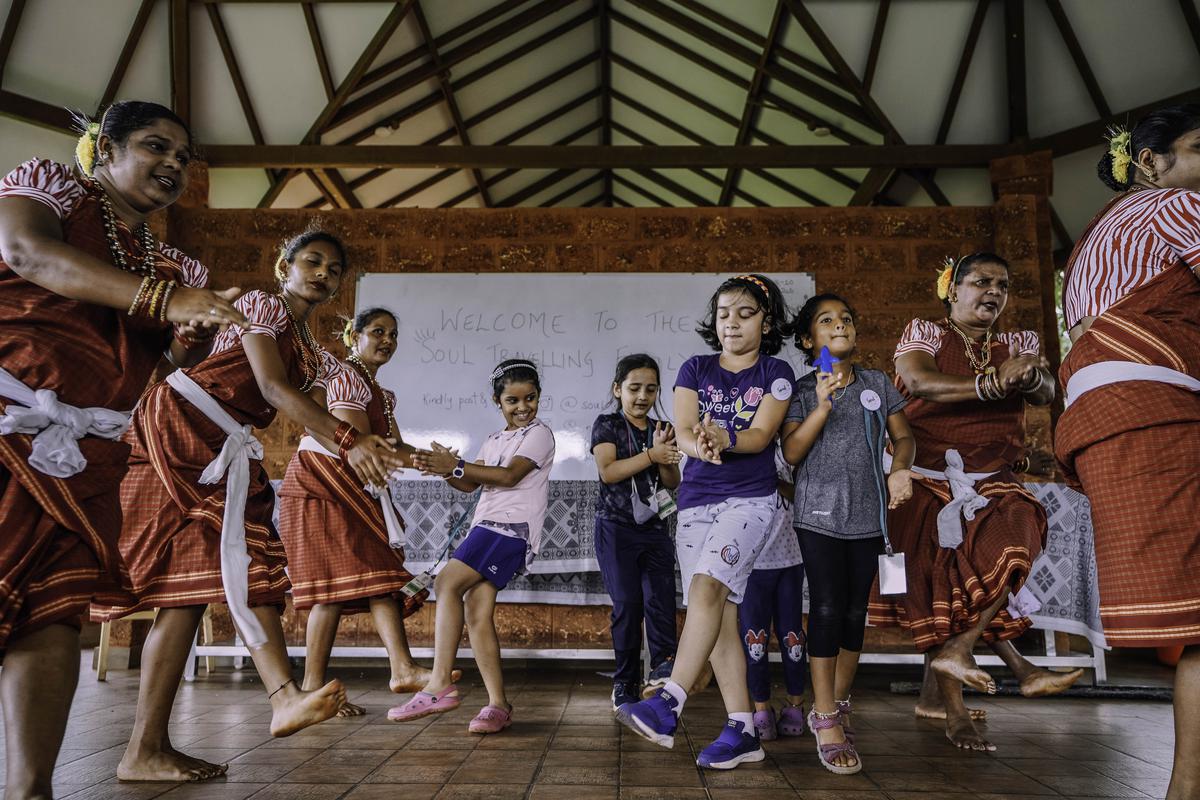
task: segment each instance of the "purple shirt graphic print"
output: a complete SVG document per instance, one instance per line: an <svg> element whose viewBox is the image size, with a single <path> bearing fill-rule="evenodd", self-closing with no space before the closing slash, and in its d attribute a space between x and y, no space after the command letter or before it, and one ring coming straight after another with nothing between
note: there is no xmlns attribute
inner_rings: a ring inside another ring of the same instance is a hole
<svg viewBox="0 0 1200 800"><path fill-rule="evenodd" d="M768 395L786 403L791 397L794 384L794 371L785 360L762 355L754 365L734 374L720 366L720 354L694 356L685 362L678 373L675 386L692 389L697 392L699 417L709 414L721 426L739 433L751 426L764 398ZM680 509L718 503L734 497L762 497L774 493L777 487L773 448L769 447L756 454L724 453L720 465L709 464L695 458L686 459L677 501Z"/></svg>

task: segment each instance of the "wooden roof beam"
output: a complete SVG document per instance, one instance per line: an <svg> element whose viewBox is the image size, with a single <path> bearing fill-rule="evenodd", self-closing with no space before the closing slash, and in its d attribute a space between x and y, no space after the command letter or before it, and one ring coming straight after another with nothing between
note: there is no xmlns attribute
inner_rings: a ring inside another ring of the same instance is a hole
<svg viewBox="0 0 1200 800"><path fill-rule="evenodd" d="M569 187L558 194L540 203L538 207L544 208L555 207L563 201L604 178L604 173L598 172L591 176ZM604 193L598 196L604 198Z"/></svg>
<svg viewBox="0 0 1200 800"><path fill-rule="evenodd" d="M641 145L648 146L655 146L651 140L637 132L619 123L614 122L614 130ZM719 188L722 184L722 180L708 171L692 167L689 171L708 182ZM743 190L739 187L735 192L736 196L746 200L756 206L763 207L769 204Z"/></svg>
<svg viewBox="0 0 1200 800"><path fill-rule="evenodd" d="M523 56L536 50L571 30L592 20L596 14L595 9L588 9L582 13L487 63L467 74L451 82L452 90L458 91L480 79L487 77ZM375 130L383 124L395 128L405 120L410 118L437 104L442 96L440 91L435 91L399 110L376 124L366 127L339 142L339 144L350 144L364 141L374 135Z"/></svg>
<svg viewBox="0 0 1200 800"><path fill-rule="evenodd" d="M440 49L445 48L454 41L489 25L510 11L533 0L506 0L493 7L488 7L482 12L434 38L434 43ZM363 78L361 85L368 86L402 69L408 64L425 59L425 47L419 46L374 69L369 70Z"/></svg>
<svg viewBox="0 0 1200 800"><path fill-rule="evenodd" d="M171 103L172 109L186 124L190 124L191 108L190 64L190 26L188 0L169 0L169 54Z"/></svg>
<svg viewBox="0 0 1200 800"><path fill-rule="evenodd" d="M301 7L313 49L315 59L325 92L327 101L331 100L335 94L336 89L313 5L305 2Z"/></svg>
<svg viewBox="0 0 1200 800"><path fill-rule="evenodd" d="M1080 76L1098 113L1101 117L1111 116L1111 110L1104 97L1097 80L1089 64L1060 0L1045 0L1047 6ZM1185 4L1195 15L1195 9L1190 0L1186 0ZM1200 29L1193 32L1200 37ZM1196 42L1200 50L1200 38Z"/></svg>
<svg viewBox="0 0 1200 800"><path fill-rule="evenodd" d="M694 19L667 6L658 0L626 0L633 5L657 17L732 58L752 67L757 67L760 54ZM878 129L878 122L862 108L838 93L782 65L769 63L762 66L763 71L781 83L870 128Z"/></svg>
<svg viewBox="0 0 1200 800"><path fill-rule="evenodd" d="M471 145L469 132L465 124L450 81L448 69L441 69L437 76L441 91L458 137L463 145ZM442 61L419 0L414 0L413 11L420 31L434 66L442 68ZM481 171L474 168L471 172L474 181L480 191L485 207L490 207L492 202Z"/></svg>
<svg viewBox="0 0 1200 800"><path fill-rule="evenodd" d="M863 74L862 83L864 90L869 92L876 72L888 15L890 8L891 0L879 0L866 62Z"/></svg>
<svg viewBox="0 0 1200 800"><path fill-rule="evenodd" d="M751 82L734 72L699 54L660 32L614 10L611 14L614 20L631 30L740 88L748 90ZM796 118L812 128L825 127L829 129L834 137L852 144L865 144L866 141L843 130L833 123L768 92L763 92L763 102L768 102L778 109ZM614 52L614 63L622 63ZM682 96L677 89L676 95Z"/></svg>
<svg viewBox="0 0 1200 800"><path fill-rule="evenodd" d="M528 10L443 53L441 65L428 64L417 67L400 76L366 92L340 107L335 115L331 115L321 130L339 126L375 108L407 90L414 87L508 37L553 14L570 4L574 0L545 0Z"/></svg>
<svg viewBox="0 0 1200 800"><path fill-rule="evenodd" d="M149 18L154 6L155 0L142 0L106 87L101 97L98 109L107 108L114 100L130 63L140 41Z"/></svg>
<svg viewBox="0 0 1200 800"><path fill-rule="evenodd" d="M612 145L612 47L611 43L612 23L610 11L610 0L596 0L599 14L598 41L601 57L601 115L604 125L602 131L602 145ZM612 179L611 170L605 170L603 195L610 196L612 192Z"/></svg>
<svg viewBox="0 0 1200 800"><path fill-rule="evenodd" d="M760 49L766 44L766 37L711 8L698 0L672 0L675 4L688 9L694 13L715 23L723 29L749 42ZM788 48L781 43L777 43L775 49L781 60L786 60L826 82L835 85L839 84L837 75L827 67Z"/></svg>
<svg viewBox="0 0 1200 800"><path fill-rule="evenodd" d="M947 140L977 44L990 4L990 0L977 0L975 10L971 21L948 97L943 112L935 140L935 144L944 144Z"/></svg>
<svg viewBox="0 0 1200 800"><path fill-rule="evenodd" d="M863 86L840 53L801 0L784 0L810 39L839 76L843 88L851 92L884 133L886 142L898 145L904 145L904 139ZM937 205L949 205L949 200L927 173L920 170L910 173Z"/></svg>
<svg viewBox="0 0 1200 800"><path fill-rule="evenodd" d="M629 180L620 175L614 175L614 183L626 187L648 199L657 206L664 207L674 207L672 204L660 196ZM627 206L631 204L626 203Z"/></svg>
<svg viewBox="0 0 1200 800"><path fill-rule="evenodd" d="M787 19L787 15L783 0L776 0L776 7L768 31L767 37L754 68L754 73L743 105L743 109L734 143L738 145L748 144L762 108L759 98L769 78L766 69L771 63L774 48L781 37ZM721 206L730 205L736 184L741 171L736 168L730 168L726 173L717 204Z"/></svg>
<svg viewBox="0 0 1200 800"><path fill-rule="evenodd" d="M0 33L0 84L2 84L3 73L13 45L26 2L22 0L13 0L6 17L3 29Z"/></svg>
<svg viewBox="0 0 1200 800"><path fill-rule="evenodd" d="M1200 16L1192 0L1179 0L1179 4L1186 23L1194 43L1198 51L1200 51Z"/></svg>
<svg viewBox="0 0 1200 800"><path fill-rule="evenodd" d="M1008 100L1009 142L1026 140L1029 136L1027 78L1026 69L1024 0L1004 0L1005 51L1006 81Z"/></svg>
<svg viewBox="0 0 1200 800"><path fill-rule="evenodd" d="M212 168L342 169L347 168L495 168L508 167L541 169L704 168L723 169L735 166L750 169L837 167L851 168L892 167L908 170L986 166L994 158L1031 151L1027 145L846 145L644 146L446 145L211 145L204 151Z"/></svg>

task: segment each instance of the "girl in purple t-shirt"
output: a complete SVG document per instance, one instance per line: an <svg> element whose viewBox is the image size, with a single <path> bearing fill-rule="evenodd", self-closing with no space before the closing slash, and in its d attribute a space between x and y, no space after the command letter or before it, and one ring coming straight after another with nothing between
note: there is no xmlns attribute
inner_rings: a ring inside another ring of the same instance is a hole
<svg viewBox="0 0 1200 800"><path fill-rule="evenodd" d="M761 761L764 757L754 725L737 614L755 560L770 534L777 488L773 444L792 395L794 375L788 362L771 357L780 351L791 326L779 286L763 275L743 275L723 281L710 300L708 312L697 332L716 353L696 356L683 363L674 385L678 446L688 456L678 496L679 515L676 546L688 612L671 675L663 690L645 701L623 705L616 717L639 735L670 748L686 697L707 661L711 661L730 718L717 739L701 751L697 763L708 768L730 769L745 761Z"/></svg>
<svg viewBox="0 0 1200 800"><path fill-rule="evenodd" d="M470 531L436 579L435 657L431 681L406 703L387 712L390 720L403 721L452 710L460 704L457 686L452 681L452 670L466 615L469 639L490 700L469 725L470 733L496 733L511 725L512 708L505 695L494 615L497 594L540 548L540 535L548 505L549 477L555 454L554 434L537 416L541 388L535 364L522 358L501 362L492 374L493 398L507 426L484 441L474 462L469 463L435 441L430 452L416 451L412 463L427 474L441 475L455 488L469 493L482 488Z"/></svg>

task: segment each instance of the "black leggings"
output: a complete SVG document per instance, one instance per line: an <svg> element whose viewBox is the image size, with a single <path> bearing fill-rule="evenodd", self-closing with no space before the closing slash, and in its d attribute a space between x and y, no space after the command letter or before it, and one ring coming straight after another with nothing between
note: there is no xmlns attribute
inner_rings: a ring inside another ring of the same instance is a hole
<svg viewBox="0 0 1200 800"><path fill-rule="evenodd" d="M878 566L878 557L884 550L882 536L860 539L842 539L797 527L800 547L803 554L805 573L809 582L810 606L807 637L809 657L835 658L841 650L862 651L868 602Z"/></svg>

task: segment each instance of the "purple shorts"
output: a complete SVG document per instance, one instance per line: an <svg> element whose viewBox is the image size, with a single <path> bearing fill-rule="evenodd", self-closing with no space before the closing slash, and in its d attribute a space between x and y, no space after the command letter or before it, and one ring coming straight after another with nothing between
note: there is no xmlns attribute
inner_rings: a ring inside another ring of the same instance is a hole
<svg viewBox="0 0 1200 800"><path fill-rule="evenodd" d="M485 527L474 526L452 554L452 558L456 559L475 570L499 590L503 589L512 578L525 564L527 545L523 539L507 536Z"/></svg>

